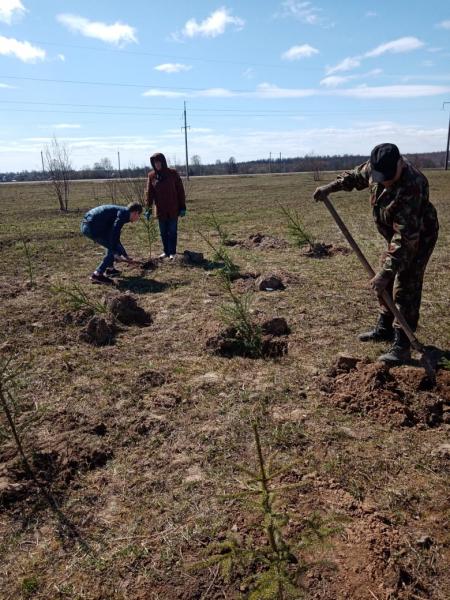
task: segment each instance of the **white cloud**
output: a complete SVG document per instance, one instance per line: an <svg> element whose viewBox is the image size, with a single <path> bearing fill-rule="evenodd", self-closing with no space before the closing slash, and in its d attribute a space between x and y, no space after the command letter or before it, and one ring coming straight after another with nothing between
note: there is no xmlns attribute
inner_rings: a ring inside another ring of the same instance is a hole
<svg viewBox="0 0 450 600"><path fill-rule="evenodd" d="M63 54L58 54L57 56L58 60L63 61L61 62L65 62L65 55Z"/></svg>
<svg viewBox="0 0 450 600"><path fill-rule="evenodd" d="M361 62L359 57L347 57L335 66L333 67L328 67L326 70L327 76L337 72L343 72L351 70L360 66Z"/></svg>
<svg viewBox="0 0 450 600"><path fill-rule="evenodd" d="M366 154L376 145L389 139L396 142L403 153L416 152L439 151L447 134L446 127L421 127L413 124L383 121L352 123L344 127L301 127L271 130L264 130L253 128L225 128L212 131L194 131L190 137L191 152L200 154L204 163L213 162L217 159L226 160L233 155L238 160L249 160L263 157L263 148L275 148L287 157L301 156L313 151L317 154ZM151 149L163 148L166 155L170 157L177 156L179 160L184 156L184 140L182 132L169 131L149 137L139 135L117 136L61 137L61 141L69 145L74 165L78 167L98 161L98 156L109 156L113 162L120 148L123 165L127 163L144 164ZM40 169L40 151L43 145L51 142L51 137L36 137L24 139L16 138L12 140L0 139L0 155L3 170Z"/></svg>
<svg viewBox="0 0 450 600"><path fill-rule="evenodd" d="M341 76L337 75L331 75L326 77L320 81L320 85L330 88L335 88L347 82L355 79L359 79L369 77L374 77L379 75L383 72L382 69L377 68L362 74Z"/></svg>
<svg viewBox="0 0 450 600"><path fill-rule="evenodd" d="M450 18L449 20L445 20L437 24L436 27L448 30L450 30Z"/></svg>
<svg viewBox="0 0 450 600"><path fill-rule="evenodd" d="M242 72L242 76L247 79L253 79L255 75L255 71L252 67L248 67Z"/></svg>
<svg viewBox="0 0 450 600"><path fill-rule="evenodd" d="M331 75L326 77L320 81L320 85L330 88L334 88L338 86L343 84L352 79L356 76L345 76Z"/></svg>
<svg viewBox="0 0 450 600"><path fill-rule="evenodd" d="M0 21L5 23L9 25L16 19L21 17L27 12L26 9L20 0L0 0Z"/></svg>
<svg viewBox="0 0 450 600"><path fill-rule="evenodd" d="M2 36L0 36L0 55L9 56L13 56L24 62L34 63L39 60L44 60L46 56L45 50L33 45L26 41L22 42L15 39Z"/></svg>
<svg viewBox="0 0 450 600"><path fill-rule="evenodd" d="M387 53L397 54L409 52L424 47L425 43L417 38L411 36L407 36L380 45L365 54L352 57L347 57L335 66L326 68L326 74L330 75L337 72L348 71L360 66L362 60L369 58L378 57Z"/></svg>
<svg viewBox="0 0 450 600"><path fill-rule="evenodd" d="M0 83L0 88L5 89L15 89L15 86L9 85L10 84Z"/></svg>
<svg viewBox="0 0 450 600"><path fill-rule="evenodd" d="M373 18L378 16L378 14L376 12L372 11L367 11L365 15L366 18Z"/></svg>
<svg viewBox="0 0 450 600"><path fill-rule="evenodd" d="M284 60L291 60L289 61L310 57L320 52L316 49L308 44L302 44L304 45L299 45L291 47L291 48L283 53L281 57Z"/></svg>
<svg viewBox="0 0 450 600"><path fill-rule="evenodd" d="M179 63L166 63L155 66L154 69L161 72L170 73L176 73L184 71L188 71L192 69L193 66Z"/></svg>
<svg viewBox="0 0 450 600"><path fill-rule="evenodd" d="M450 92L450 87L434 85L409 85L375 86L362 85L344 89L334 89L341 81L335 80L321 84L330 89L310 88L284 88L266 82L258 85L255 90L243 91L236 91L223 88L209 88L193 91L177 91L155 88L145 91L142 96L151 97L182 98L199 98L203 97L230 98L286 99L293 98L302 98L314 96L342 96L366 99L422 97L441 95ZM347 80L379 74L379 70L375 70L368 73L356 76L346 76Z"/></svg>
<svg viewBox="0 0 450 600"><path fill-rule="evenodd" d="M156 88L152 88L144 92L142 95L146 97L156 97L177 98L187 97L191 95L190 94L183 92L168 90Z"/></svg>
<svg viewBox="0 0 450 600"><path fill-rule="evenodd" d="M56 19L71 31L83 35L83 36L100 40L104 42L119 45L124 45L133 42L137 44L136 29L128 25L118 22L111 24L95 21L91 21L83 17L70 14L59 14Z"/></svg>
<svg viewBox="0 0 450 600"><path fill-rule="evenodd" d="M245 23L243 19L231 15L230 11L225 7L221 7L213 12L207 17L203 21L199 22L194 18L189 19L185 24L181 32L181 36L185 38L193 38L198 36L203 37L209 37L213 38L223 34L228 26L233 26L238 30L242 29ZM179 34L174 34L175 38L179 37Z"/></svg>
<svg viewBox="0 0 450 600"><path fill-rule="evenodd" d="M410 37L405 37L380 45L371 51L366 53L364 56L367 57L376 57L386 53L403 53L412 51L421 48L426 44L417 38L409 36Z"/></svg>
<svg viewBox="0 0 450 600"><path fill-rule="evenodd" d="M261 98L297 98L308 97L316 94L316 90L305 88L281 88L275 85L267 83L262 83L257 86L257 90L250 95L255 96Z"/></svg>
<svg viewBox="0 0 450 600"><path fill-rule="evenodd" d="M59 123L51 126L54 129L59 129L57 130L66 129L80 129L82 125L78 124Z"/></svg>
<svg viewBox="0 0 450 600"><path fill-rule="evenodd" d="M357 87L341 90L335 90L334 94L343 96L364 99L393 98L391 99L400 98L425 97L450 93L450 87L446 86L428 85L403 85L381 86L369 86L363 85Z"/></svg>
<svg viewBox="0 0 450 600"><path fill-rule="evenodd" d="M322 9L314 7L310 1L284 0L281 5L281 12L275 16L294 18L305 24L314 25L320 24L323 20L321 16Z"/></svg>

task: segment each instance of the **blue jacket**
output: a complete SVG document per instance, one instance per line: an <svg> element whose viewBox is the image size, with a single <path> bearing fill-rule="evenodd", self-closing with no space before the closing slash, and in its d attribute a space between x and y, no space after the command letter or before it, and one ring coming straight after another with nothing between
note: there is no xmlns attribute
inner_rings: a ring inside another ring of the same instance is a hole
<svg viewBox="0 0 450 600"><path fill-rule="evenodd" d="M100 238L104 240L109 240L112 249L115 249L120 242L120 237L122 226L130 221L130 212L127 207L115 205L102 205L89 210L84 216L83 222L88 224L90 232L93 238Z"/></svg>

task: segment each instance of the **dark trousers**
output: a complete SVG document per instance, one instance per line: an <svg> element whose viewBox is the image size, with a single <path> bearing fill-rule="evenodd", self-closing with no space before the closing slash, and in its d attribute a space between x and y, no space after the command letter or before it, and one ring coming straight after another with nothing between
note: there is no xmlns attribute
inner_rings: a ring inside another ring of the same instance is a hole
<svg viewBox="0 0 450 600"><path fill-rule="evenodd" d="M416 330L419 319L423 281L427 264L430 258L437 240L437 232L435 236L425 241L427 242L420 245L417 255L404 267L399 269L394 279L386 289L393 298L396 305L405 318L412 330ZM389 310L380 300L380 312L390 316L391 314ZM394 327L400 328L400 324L394 319Z"/></svg>
<svg viewBox="0 0 450 600"><path fill-rule="evenodd" d="M177 244L177 232L178 218L169 218L167 219L159 219L159 226L162 244L163 244L164 253L168 256L176 254Z"/></svg>
<svg viewBox="0 0 450 600"><path fill-rule="evenodd" d="M96 269L97 273L104 273L107 268L113 267L114 263L114 254L125 255L125 251L123 247L120 242L113 248L111 245L110 240L92 235L89 224L90 223L82 222L81 227L81 233L86 237L98 244L102 246L107 250L103 259Z"/></svg>

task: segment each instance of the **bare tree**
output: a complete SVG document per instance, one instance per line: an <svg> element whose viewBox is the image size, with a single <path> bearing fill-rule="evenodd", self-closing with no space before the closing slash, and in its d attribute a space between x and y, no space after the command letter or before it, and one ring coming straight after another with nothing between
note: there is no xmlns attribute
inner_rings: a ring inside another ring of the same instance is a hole
<svg viewBox="0 0 450 600"><path fill-rule="evenodd" d="M50 146L46 146L44 152L44 165L52 183L54 191L57 197L61 211L68 211L70 184L70 178L71 165L69 151L66 145L60 142L54 137L51 142Z"/></svg>
<svg viewBox="0 0 450 600"><path fill-rule="evenodd" d="M144 205L146 196L146 187L147 179L144 177L129 177L123 178L118 183L120 194L123 196L127 203L138 202ZM134 165L129 165L129 170L134 170L138 167Z"/></svg>

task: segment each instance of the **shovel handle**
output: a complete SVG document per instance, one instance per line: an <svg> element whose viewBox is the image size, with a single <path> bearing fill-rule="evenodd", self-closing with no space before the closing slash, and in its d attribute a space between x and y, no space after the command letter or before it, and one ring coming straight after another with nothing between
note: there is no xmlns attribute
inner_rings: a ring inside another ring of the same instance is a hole
<svg viewBox="0 0 450 600"><path fill-rule="evenodd" d="M371 278L375 277L375 273L373 269L339 215L328 197L324 197L323 201L342 233L358 257L361 263ZM385 289L381 294L381 298L399 323L414 349L419 352L423 352L423 348L411 329L406 320L395 304L390 294Z"/></svg>

